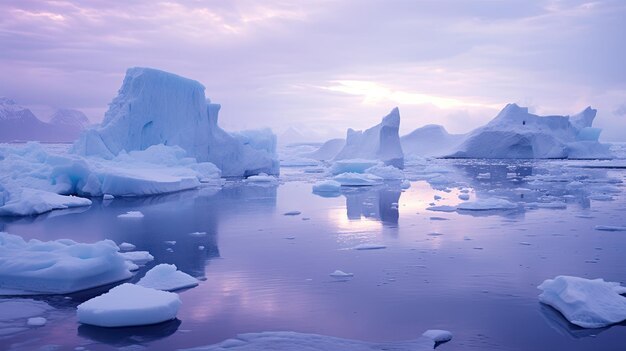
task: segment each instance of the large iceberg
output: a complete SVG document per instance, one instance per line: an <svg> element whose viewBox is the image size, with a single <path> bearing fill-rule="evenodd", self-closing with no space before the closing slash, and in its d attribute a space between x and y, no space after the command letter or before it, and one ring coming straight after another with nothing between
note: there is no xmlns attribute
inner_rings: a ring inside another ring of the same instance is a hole
<svg viewBox="0 0 626 351"><path fill-rule="evenodd" d="M118 253L119 249L113 241L106 240L90 244L78 243L68 239L45 242L37 240L24 241L22 237L6 233L0 232L0 295L22 295L65 294L103 285L131 278L131 273L127 267L126 260Z"/></svg>
<svg viewBox="0 0 626 351"><path fill-rule="evenodd" d="M597 111L589 107L577 115L571 116L540 116L529 113L527 108L521 107L515 104L508 104L495 118L486 125L474 130L466 136L462 144L455 148L448 156L452 158L522 158L561 159L565 158L582 159L603 159L612 158L608 145L598 143L601 129L591 127Z"/></svg>
<svg viewBox="0 0 626 351"><path fill-rule="evenodd" d="M146 149L153 145L178 146L200 162L211 162L220 168L223 176L246 176L260 173L279 174L279 165L276 153L276 137L268 130L231 134L223 130L217 125L218 113L221 106L207 100L204 93L205 87L198 82L171 73L149 68L129 68L116 98L112 101L101 125L88 129L74 145L73 152L82 155L93 155L111 159L123 152Z"/></svg>
<svg viewBox="0 0 626 351"><path fill-rule="evenodd" d="M431 124L419 128L400 138L403 151L405 155L422 156L435 156L433 157L443 156L447 154L462 141L464 135L460 134L449 134L443 126Z"/></svg>
<svg viewBox="0 0 626 351"><path fill-rule="evenodd" d="M387 165L391 165L402 169L404 165L404 156L399 136L400 115L397 106L388 115L383 118L381 123L364 131L356 131L348 128L346 141L344 146L335 157L334 160L357 159L366 159L383 161Z"/></svg>

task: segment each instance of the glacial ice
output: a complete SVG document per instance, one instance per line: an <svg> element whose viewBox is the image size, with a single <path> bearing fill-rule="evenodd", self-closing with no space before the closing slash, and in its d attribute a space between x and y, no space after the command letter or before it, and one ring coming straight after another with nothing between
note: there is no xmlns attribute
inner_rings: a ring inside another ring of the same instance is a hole
<svg viewBox="0 0 626 351"><path fill-rule="evenodd" d="M437 333L424 335L414 340L407 341L375 343L355 340L346 339L323 335L281 331L279 332L268 332L239 334L236 338L228 339L217 344L188 349L187 351L288 351L298 350L305 351L381 351L385 350L404 351L424 351L428 350L432 351L438 342L430 336L441 339L442 333Z"/></svg>
<svg viewBox="0 0 626 351"><path fill-rule="evenodd" d="M382 178L385 180L404 180L404 175L403 171L393 166L384 166L378 165L369 168L365 170L366 173L374 175Z"/></svg>
<svg viewBox="0 0 626 351"><path fill-rule="evenodd" d="M482 199L478 199L474 201L470 202L463 202L456 206L458 210L474 211L495 210L506 210L517 209L518 205L514 203L504 199L498 198L484 198Z"/></svg>
<svg viewBox="0 0 626 351"><path fill-rule="evenodd" d="M118 215L117 217L119 218L128 219L140 219L144 217L143 213L139 211L127 211L126 213Z"/></svg>
<svg viewBox="0 0 626 351"><path fill-rule="evenodd" d="M584 159L608 159L613 158L608 145L598 143L600 130L591 126L597 111L589 107L577 115L571 116L546 116L542 117L529 113L527 108L520 107L515 104L508 104L495 118L486 125L478 128L466 135L463 142L450 153L447 157L456 158L532 158L552 159L559 158Z"/></svg>
<svg viewBox="0 0 626 351"><path fill-rule="evenodd" d="M383 178L373 175L369 174L353 173L343 173L333 177L333 180L341 184L341 186L371 186L381 184L383 183Z"/></svg>
<svg viewBox="0 0 626 351"><path fill-rule="evenodd" d="M600 328L626 320L626 298L620 294L626 294L626 287L622 286L616 282L607 282L602 279L595 279L591 280L583 278L570 276L557 276L556 278L545 280L538 288L543 291L539 296L539 300L543 303L553 307L562 313L567 320L574 324L584 328Z"/></svg>
<svg viewBox="0 0 626 351"><path fill-rule="evenodd" d="M325 142L316 150L312 152L304 154L301 156L320 161L330 161L334 159L337 155L344 147L346 143L346 139L338 138L336 139L331 139Z"/></svg>
<svg viewBox="0 0 626 351"><path fill-rule="evenodd" d="M404 165L404 157L398 133L400 122L400 115L397 106L388 115L383 118L381 123L364 131L356 131L348 128L346 142L341 151L335 156L334 161L349 159L363 159L378 160L383 162L387 165L391 165L402 169Z"/></svg>
<svg viewBox="0 0 626 351"><path fill-rule="evenodd" d="M37 240L31 240L27 242L20 236L0 232L0 295L66 294L95 287L127 279L132 275L127 267L125 259L119 254L117 245L110 240L106 240L90 244L78 243L68 239L44 242Z"/></svg>
<svg viewBox="0 0 626 351"><path fill-rule="evenodd" d="M60 195L55 193L43 190L28 188L21 188L6 194L7 200L3 201L0 194L0 217L1 216L28 216L35 215L55 210L89 206L93 203L90 199L73 196Z"/></svg>
<svg viewBox="0 0 626 351"><path fill-rule="evenodd" d="M218 114L221 106L206 100L204 92L205 88L198 82L170 73L154 69L137 67L128 69L123 83L117 95L111 103L102 123L98 126L87 129L73 147L74 152L81 155L95 155L110 160L124 151L144 150L153 145L177 146L186 151L187 155L201 162L211 162L221 169L223 176L248 176L263 172L277 175L279 171L276 153L276 136L268 130L248 131L231 134L221 129L217 124Z"/></svg>
<svg viewBox="0 0 626 351"><path fill-rule="evenodd" d="M438 157L446 155L463 140L464 135L449 134L443 126L437 125L427 125L417 129L410 133L400 138L403 151L405 155L428 157Z"/></svg>
<svg viewBox="0 0 626 351"><path fill-rule="evenodd" d="M340 192L341 190L341 183L338 182L333 180L325 180L317 182L313 186L313 192L318 193L331 193Z"/></svg>
<svg viewBox="0 0 626 351"><path fill-rule="evenodd" d="M130 251L126 252L123 252L118 254L126 260L138 265L143 265L155 259L154 258L148 251Z"/></svg>
<svg viewBox="0 0 626 351"><path fill-rule="evenodd" d="M332 276L330 277L339 278L345 278L352 277L355 275L352 273L347 273L343 271L339 270L336 270L328 275Z"/></svg>
<svg viewBox="0 0 626 351"><path fill-rule="evenodd" d="M158 289L156 290L172 291L197 286L199 283L197 279L177 269L176 265L168 264L159 264L148 271L145 275L137 284L148 288Z"/></svg>
<svg viewBox="0 0 626 351"><path fill-rule="evenodd" d="M77 316L80 323L104 327L122 327L146 325L154 324L174 319L181 305L179 294L154 289L132 284L126 283L113 288L108 292L84 302L77 307Z"/></svg>
<svg viewBox="0 0 626 351"><path fill-rule="evenodd" d="M330 173L335 175L343 173L364 173L368 169L372 167L377 166L381 164L381 162L377 160L365 159L346 159L334 162L330 168Z"/></svg>

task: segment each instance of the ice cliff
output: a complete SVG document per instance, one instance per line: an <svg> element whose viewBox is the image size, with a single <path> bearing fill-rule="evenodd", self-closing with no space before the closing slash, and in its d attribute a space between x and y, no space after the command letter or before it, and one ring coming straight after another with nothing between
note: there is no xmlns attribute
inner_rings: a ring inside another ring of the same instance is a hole
<svg viewBox="0 0 626 351"><path fill-rule="evenodd" d="M391 165L402 169L404 165L404 156L399 136L400 115L397 106L386 116L382 120L382 122L364 131L356 131L348 128L346 141L344 146L335 157L334 160L359 159L381 160L387 165Z"/></svg>
<svg viewBox="0 0 626 351"><path fill-rule="evenodd" d="M147 68L129 68L117 96L111 103L102 123L98 126L88 129L74 145L73 151L81 155L94 155L109 159L113 158L123 151L144 150L153 145L177 146L185 150L189 157L194 157L200 162L212 162L220 168L223 176L246 176L261 173L278 174L279 166L276 151L276 137L269 130L232 134L225 131L217 125L218 113L221 105L212 103L206 99L203 85L196 81L163 71Z"/></svg>
<svg viewBox="0 0 626 351"><path fill-rule="evenodd" d="M527 108L521 107L515 104L508 104L495 118L486 125L476 129L468 134L462 143L451 152L448 156L452 158L526 158L559 159L567 158L578 159L603 159L612 158L608 145L598 143L601 129L591 127L597 111L589 107L577 115L571 116L540 116L529 113Z"/></svg>

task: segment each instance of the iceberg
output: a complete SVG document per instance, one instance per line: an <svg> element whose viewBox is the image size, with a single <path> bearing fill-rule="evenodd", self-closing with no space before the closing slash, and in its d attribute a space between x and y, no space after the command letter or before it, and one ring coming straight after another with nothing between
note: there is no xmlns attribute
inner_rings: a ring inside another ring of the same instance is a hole
<svg viewBox="0 0 626 351"><path fill-rule="evenodd" d="M131 274L127 267L125 259L119 254L117 245L109 240L100 241L92 244L78 243L68 239L44 242L37 240L24 241L22 237L6 233L0 232L0 295L22 295L65 294L100 286L130 278Z"/></svg>
<svg viewBox="0 0 626 351"><path fill-rule="evenodd" d="M247 176L260 173L279 174L279 165L276 153L276 136L269 130L249 131L232 134L225 131L217 125L218 115L221 106L206 99L204 93L205 87L198 82L170 73L154 69L137 67L128 69L121 88L111 103L102 123L98 126L88 128L74 145L72 149L76 154L111 159L123 152L143 150L155 145L178 146L199 162L211 162L220 168L223 176Z"/></svg>
<svg viewBox="0 0 626 351"><path fill-rule="evenodd" d="M77 310L77 316L80 323L104 327L123 327L155 324L171 320L175 318L182 303L178 295L179 294L144 287L139 285L126 283L115 287L108 292L78 305Z"/></svg>
<svg viewBox="0 0 626 351"><path fill-rule="evenodd" d="M188 351L223 351L227 350L234 351L291 351L296 350L319 351L361 351L365 350L376 351L390 350L399 351L418 351L433 350L436 344L443 342L444 336L444 331L427 332L417 339L408 341L377 343L346 339L322 335L293 332L282 331L278 332L267 332L240 334L235 338L226 340L217 344L188 349ZM447 332L445 336L451 338L451 334Z"/></svg>
<svg viewBox="0 0 626 351"><path fill-rule="evenodd" d="M551 306L561 312L568 321L583 328L600 328L626 320L626 298L620 294L626 294L626 287L622 286L616 282L607 282L602 279L591 280L572 276L557 276L556 278L545 280L538 288L543 291L539 296L540 302Z"/></svg>
<svg viewBox="0 0 626 351"><path fill-rule="evenodd" d="M316 150L312 152L301 155L311 159L322 161L330 161L334 159L337 155L344 147L346 143L346 140L342 138L338 138L334 139L331 139L325 142Z"/></svg>
<svg viewBox="0 0 626 351"><path fill-rule="evenodd" d="M364 131L356 131L352 129L348 129L345 145L333 159L335 161L350 159L360 159L379 160L383 162L387 165L391 165L402 169L404 166L404 156L399 136L400 115L397 106L387 116L383 117L382 122Z"/></svg>
<svg viewBox="0 0 626 351"><path fill-rule="evenodd" d="M333 180L323 180L325 181L320 181L314 184L312 189L314 193L336 193L341 191L341 183L338 182Z"/></svg>
<svg viewBox="0 0 626 351"><path fill-rule="evenodd" d="M137 284L144 287L167 291L172 291L197 286L199 283L197 279L177 269L176 265L168 264L159 264L148 271L145 275Z"/></svg>
<svg viewBox="0 0 626 351"><path fill-rule="evenodd" d="M403 151L406 155L426 157L439 157L449 154L463 139L464 135L458 134L449 134L443 126L431 124L419 128L408 134L401 137L400 139Z"/></svg>
<svg viewBox="0 0 626 351"><path fill-rule="evenodd" d="M540 116L529 113L527 108L512 104L508 104L495 118L486 125L471 132L465 137L462 143L446 156L452 158L511 158L534 159L609 159L613 158L608 145L598 143L600 129L592 128L592 123L596 115L596 110L589 107L577 115L571 116Z"/></svg>

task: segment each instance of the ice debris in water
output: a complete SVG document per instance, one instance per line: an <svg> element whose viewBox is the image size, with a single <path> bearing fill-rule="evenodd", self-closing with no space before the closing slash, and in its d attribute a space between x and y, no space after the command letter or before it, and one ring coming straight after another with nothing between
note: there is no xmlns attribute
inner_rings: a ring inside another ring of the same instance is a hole
<svg viewBox="0 0 626 351"><path fill-rule="evenodd" d="M108 292L84 302L77 307L77 316L80 323L104 327L123 327L155 324L176 318L177 313L181 305L178 294L154 289L132 284L126 283L113 288Z"/></svg>
<svg viewBox="0 0 626 351"><path fill-rule="evenodd" d="M139 265L143 265L153 260L155 258L147 251L132 251L128 252L125 252L118 254L126 260Z"/></svg>
<svg viewBox="0 0 626 351"><path fill-rule="evenodd" d="M139 219L144 217L143 213L139 211L129 211L125 213L118 215L118 218L135 219Z"/></svg>
<svg viewBox="0 0 626 351"><path fill-rule="evenodd" d="M132 275L128 269L124 258L118 251L117 245L110 240L106 240L90 244L78 243L68 239L63 239L45 242L33 239L27 242L20 236L0 232L0 294L20 295L65 294L95 287L127 279Z"/></svg>
<svg viewBox="0 0 626 351"><path fill-rule="evenodd" d="M119 245L120 250L127 251L135 250L136 246L132 244L127 242L124 242Z"/></svg>
<svg viewBox="0 0 626 351"><path fill-rule="evenodd" d="M514 203L504 199L496 198L485 198L483 199L478 199L474 201L470 202L464 202L458 205L457 204L457 209L462 210L474 211L493 210L509 210L518 208L518 205Z"/></svg>
<svg viewBox="0 0 626 351"><path fill-rule="evenodd" d="M145 275L137 284L146 287L161 290L172 291L197 286L199 283L197 279L181 271L177 270L177 266L170 264L159 264L148 271Z"/></svg>
<svg viewBox="0 0 626 351"><path fill-rule="evenodd" d="M345 278L352 277L355 275L352 273L347 273L340 270L336 270L328 275L332 276L330 277L341 278Z"/></svg>
<svg viewBox="0 0 626 351"><path fill-rule="evenodd" d="M383 179L377 176L369 174L351 173L343 173L332 178L343 186L371 186L381 184L383 183Z"/></svg>
<svg viewBox="0 0 626 351"><path fill-rule="evenodd" d="M431 339L435 342L437 343L441 343L449 341L452 339L452 333L446 330L431 329L426 331L422 335Z"/></svg>
<svg viewBox="0 0 626 351"><path fill-rule="evenodd" d="M341 190L341 183L338 182L333 180L323 180L325 181L320 181L314 184L313 187L313 192L320 193L329 193L340 192Z"/></svg>
<svg viewBox="0 0 626 351"><path fill-rule="evenodd" d="M561 312L568 321L583 328L600 328L626 320L626 298L620 294L626 294L626 287L622 286L616 282L607 282L602 279L588 279L570 276L557 276L556 278L545 280L538 288L543 291L539 296L539 300L543 303L551 306Z"/></svg>

